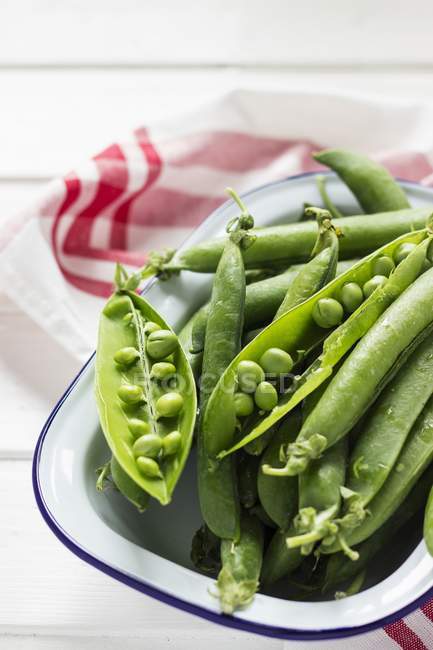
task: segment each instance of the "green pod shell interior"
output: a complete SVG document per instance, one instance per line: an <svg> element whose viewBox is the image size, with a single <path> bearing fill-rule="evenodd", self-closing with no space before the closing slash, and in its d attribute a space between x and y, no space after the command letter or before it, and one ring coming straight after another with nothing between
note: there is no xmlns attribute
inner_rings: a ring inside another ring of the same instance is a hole
<svg viewBox="0 0 433 650"><path fill-rule="evenodd" d="M179 390L184 398L183 406L178 415L172 418L155 418L154 406L159 396L174 389L161 387L156 380L150 378L152 360L146 357L144 325L149 321L156 323L163 330L172 330L144 298L131 291L122 290L112 296L101 314L96 357L95 384L96 399L101 425L108 444L120 467L137 485L164 505L170 502L172 493L184 467L191 446L196 414L196 393L192 372L182 348L179 344L173 354L173 360L179 381ZM162 457L159 461L161 477L150 478L140 471L133 453L134 437L127 423L140 418L149 423L151 432L163 437L175 430L180 432L182 444L177 454ZM144 401L138 404L125 405L118 397L118 390L122 384L138 384L143 388ZM122 367L115 363L114 357L118 350L127 347L136 347L140 352L140 359L132 366ZM133 317L124 318L130 312Z"/></svg>
<svg viewBox="0 0 433 650"><path fill-rule="evenodd" d="M270 413L255 419L252 428L246 432L243 438L231 447L220 453L220 458L237 450L261 435L290 411L332 374L334 367L344 355L368 330L386 308L405 288L415 280L425 259L425 250L420 251L420 264L412 264L407 273L408 265L403 262L389 278L386 287L372 294L354 313L326 338L322 355L297 381L295 390L291 389L281 395L278 404ZM385 255L392 255L395 249L403 242L411 242L419 244L425 240L425 248L427 244L427 229L403 235L360 261L347 271L331 282L313 296L272 323L267 327L237 355L220 379L209 400L208 409L218 411L215 403L223 399L227 402L227 391L223 388L234 383L239 363L246 360L258 362L264 353L278 342L279 347L295 357L298 350L310 350L324 338L324 330L316 324L313 318L313 309L318 299L338 296L343 285L352 281L362 286L372 276L372 265L376 258ZM226 440L234 433L226 432Z"/></svg>

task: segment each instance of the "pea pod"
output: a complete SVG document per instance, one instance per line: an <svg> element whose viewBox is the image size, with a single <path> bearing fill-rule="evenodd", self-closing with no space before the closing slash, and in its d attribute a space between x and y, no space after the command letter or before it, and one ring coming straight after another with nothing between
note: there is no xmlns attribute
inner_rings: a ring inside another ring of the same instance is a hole
<svg viewBox="0 0 433 650"><path fill-rule="evenodd" d="M304 558L299 547L292 549L288 549L286 541L287 536L296 535L296 530L293 524L287 529L278 529L274 534L267 548L264 556L261 577L261 582L265 585L269 585L288 575L298 568Z"/></svg>
<svg viewBox="0 0 433 650"><path fill-rule="evenodd" d="M388 385L374 405L356 440L349 462L346 486L358 495L348 507L347 514L342 521L349 527L352 519L355 526L358 520L356 513L363 509L379 491L386 480L418 416L433 392L433 342L427 337L415 350L393 380Z"/></svg>
<svg viewBox="0 0 433 650"><path fill-rule="evenodd" d="M244 314L244 325L246 330L268 323L273 319L289 288L305 265L294 265L283 273L247 286L246 291ZM209 303L207 303L195 313L180 332L179 338L196 376L201 366L201 357L200 352L203 348L207 321L209 310ZM356 263L356 260L346 260L337 263L337 275L342 274ZM191 350L197 351L193 354Z"/></svg>
<svg viewBox="0 0 433 650"><path fill-rule="evenodd" d="M370 328L333 378L317 405L304 424L295 443L287 448L285 471L289 474L302 472L307 466L309 461L334 444L350 430L407 358L410 353L426 333L433 320L431 305L433 298L432 272L427 271L411 284L403 294L391 304L382 316ZM397 271L403 268L403 263L412 269L412 260L408 256L388 281L396 291L398 284ZM417 256L418 250L425 255L429 240L424 240L411 255ZM329 352L325 350L321 360L326 359ZM380 363L372 363L372 359L380 359ZM339 338L339 345L345 340L343 336ZM383 298L378 289L378 301ZM350 333L347 328L344 333L349 337ZM414 258L418 266L421 260ZM382 289L385 293L388 284Z"/></svg>
<svg viewBox="0 0 433 650"><path fill-rule="evenodd" d="M238 541L223 540L221 544L221 556L222 568L218 576L217 583L218 595L222 611L227 614L231 614L234 610L245 607L251 603L258 588L262 562L263 546L263 531L262 524L256 517L243 513L241 519L240 537Z"/></svg>
<svg viewBox="0 0 433 650"><path fill-rule="evenodd" d="M295 378L294 384L281 394L277 405L269 414L265 413L254 421L250 429L244 430L242 439L219 454L221 458L233 452L259 437L318 387L333 373L333 369L338 362L359 339L363 337L380 315L417 277L421 271L426 255L429 239L428 230L424 229L404 236L385 246L359 262L312 297L287 313L266 328L238 354L226 371L215 388L211 399L216 402L230 399L223 387L231 381L235 381L240 363L246 361L259 362L262 355L278 341L278 347L295 356L298 350L310 350L322 340L324 329L315 323L313 311L318 300L338 295L342 287L350 281L361 285L370 277L372 265L377 257L385 255L392 255L403 242L413 242L419 245L396 269L385 285L372 294L346 321L324 340L323 353L301 376ZM319 439L318 449L312 451L318 455L323 449L323 441ZM224 433L227 439L233 434L233 430ZM283 474L285 470L280 469L278 473Z"/></svg>
<svg viewBox="0 0 433 650"><path fill-rule="evenodd" d="M148 493L141 489L129 476L121 467L114 456L100 469L96 486L99 491L103 491L107 483L111 480L117 490L129 501L136 507L139 512L143 512L147 509L150 497Z"/></svg>
<svg viewBox="0 0 433 650"><path fill-rule="evenodd" d="M335 171L353 193L366 213L394 211L411 207L403 190L384 167L363 155L339 149L325 150L313 155L314 159Z"/></svg>
<svg viewBox="0 0 433 650"><path fill-rule="evenodd" d="M359 545L355 546L354 550L358 553L359 559L355 562L341 552L332 554L329 558L327 563L323 591L328 592L330 588L353 579L361 571L368 568L373 558L382 551L387 553L389 545L403 526L408 522L425 506L430 488L433 481L433 466L430 466L416 483L408 495L393 515L374 533Z"/></svg>
<svg viewBox="0 0 433 650"><path fill-rule="evenodd" d="M281 424L264 453L261 460L260 470L257 477L257 485L260 502L268 516L281 529L286 529L296 512L298 505L298 481L293 477L278 478L264 474L262 470L263 465L279 466L279 454L281 446L290 443L295 439L300 427L300 421L299 412L294 411Z"/></svg>
<svg viewBox="0 0 433 650"><path fill-rule="evenodd" d="M347 441L344 439L323 454L320 458L313 461L305 472L299 476L299 512L294 521L296 535L289 535L286 539L286 543L289 549L300 547L302 555L307 555L311 553L316 543L321 540L333 540L338 532L338 527L333 521L339 512L341 503L341 487L344 483L347 457Z"/></svg>
<svg viewBox="0 0 433 650"><path fill-rule="evenodd" d="M315 208L307 208L306 213L317 218L319 231L318 238L312 252L313 259L301 269L292 282L282 302L275 315L274 320L278 318L307 299L335 278L338 258L338 234L331 222L331 215L328 211Z"/></svg>
<svg viewBox="0 0 433 650"><path fill-rule="evenodd" d="M396 464L393 468L382 488L369 504L369 514L359 526L345 533L345 542L351 546L359 544L375 533L394 513L404 501L433 459L433 397L431 397L418 418L399 456ZM321 551L326 554L333 553L341 549L341 543L337 542L330 546L321 546Z"/></svg>
<svg viewBox="0 0 433 650"><path fill-rule="evenodd" d="M243 313L245 298L245 272L241 248L250 245L252 241L248 233L254 221L236 195L233 195L242 210L241 216L227 227L232 232L218 267L214 280L203 355L203 371L200 386L200 422L198 434L198 488L201 512L204 520L211 531L222 539L237 539L239 535L239 507L234 460L230 458L217 462L213 457L214 438L218 432L218 426L221 420L234 427L236 420L233 397L234 393L234 384L227 386L227 393L230 397L229 408L222 407L218 413L209 413L208 402L209 396L218 380L239 350L243 325Z"/></svg>
<svg viewBox="0 0 433 650"><path fill-rule="evenodd" d="M372 216L360 215L340 218L338 224L343 236L340 242L340 259L348 259L369 253L398 237L413 230L421 229L432 211L431 207L424 207L379 213ZM254 229L251 234L256 238L254 246L244 252L245 268L260 268L282 264L288 266L293 263L304 262L308 260L316 239L316 226L311 220L302 222ZM158 273L164 278L184 270L205 273L215 272L226 242L226 237L201 243L176 255L174 250L163 253L149 253L149 264L142 271L143 278Z"/></svg>
<svg viewBox="0 0 433 650"><path fill-rule="evenodd" d="M115 459L119 466L137 486L164 504L168 503L185 464L190 449L195 420L196 404L194 381L190 367L174 333L158 313L140 296L134 292L138 279L133 276L129 279L120 266L116 273L117 290L107 303L101 315L96 360L95 384L96 400L102 429ZM151 377L152 367L162 352L172 354L179 386L166 386ZM164 402L163 412L158 411L161 398Z"/></svg>

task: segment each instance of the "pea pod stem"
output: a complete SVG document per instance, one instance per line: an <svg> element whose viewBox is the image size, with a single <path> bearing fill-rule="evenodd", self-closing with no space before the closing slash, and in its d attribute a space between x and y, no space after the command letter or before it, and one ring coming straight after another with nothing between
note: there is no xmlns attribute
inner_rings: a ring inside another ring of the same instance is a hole
<svg viewBox="0 0 433 650"><path fill-rule="evenodd" d="M320 195L322 200L325 207L331 214L334 219L338 219L344 216L341 212L335 205L331 199L327 191L326 184L326 179L324 175L317 175L315 181Z"/></svg>
<svg viewBox="0 0 433 650"><path fill-rule="evenodd" d="M337 513L338 509L338 505L334 505L329 508L318 513L312 508L306 508L300 511L295 520L295 527L299 530L307 530L294 536L286 537L287 548L291 549L299 547L309 547L318 541L329 535L335 535L338 529L336 525L331 522ZM306 554L310 553L312 549L308 548Z"/></svg>

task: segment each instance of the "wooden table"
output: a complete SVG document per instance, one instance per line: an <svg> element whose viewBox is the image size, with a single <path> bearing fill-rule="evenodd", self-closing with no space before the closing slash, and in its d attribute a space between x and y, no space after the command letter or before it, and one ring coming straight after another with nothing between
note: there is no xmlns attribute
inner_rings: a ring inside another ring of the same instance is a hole
<svg viewBox="0 0 433 650"><path fill-rule="evenodd" d="M190 108L231 88L250 85L276 89L303 89L380 94L400 98L433 101L433 51L431 47L432 3L427 0L413 0L410 5L393 0L350 2L346 0L305 0L298 5L284 0L208 0L204 2L105 0L62 2L51 0L13 0L0 4L0 220L30 202L47 180L62 174L134 126ZM79 365L7 298L0 294L0 494L1 514L0 559L0 648L43 650L170 648L189 650L235 646L238 650L275 649L305 646L261 638L225 629L169 608L111 580L74 557L53 537L37 512L31 488L30 461L37 435L51 407ZM369 647L365 637L349 642L353 648ZM330 648L340 644L322 644Z"/></svg>

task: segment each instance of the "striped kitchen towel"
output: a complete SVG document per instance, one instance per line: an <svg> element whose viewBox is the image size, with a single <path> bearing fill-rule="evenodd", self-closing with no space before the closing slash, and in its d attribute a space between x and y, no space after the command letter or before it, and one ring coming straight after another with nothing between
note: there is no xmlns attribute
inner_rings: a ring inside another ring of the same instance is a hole
<svg viewBox="0 0 433 650"><path fill-rule="evenodd" d="M145 250L176 246L212 211L224 201L224 188L229 184L241 192L293 174L319 169L310 152L326 146L350 148L366 152L384 163L394 175L433 186L433 107L398 103L392 104L373 99L302 93L265 93L253 91L236 91L194 113L163 124L137 128L128 141L113 144L62 179L54 180L32 206L7 221L0 230L0 280L5 291L45 329L75 356L84 360L94 346L97 315L103 300L110 294L114 261L120 261L131 269L141 266L146 260ZM433 648L433 606L431 602L403 619L351 640L314 643L315 647L394 648L412 649Z"/></svg>

